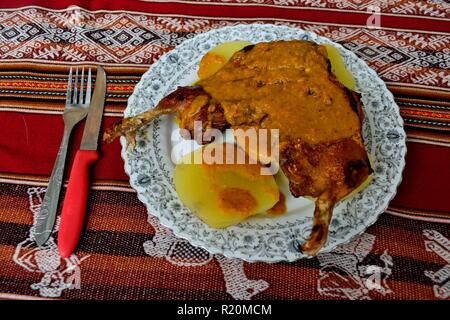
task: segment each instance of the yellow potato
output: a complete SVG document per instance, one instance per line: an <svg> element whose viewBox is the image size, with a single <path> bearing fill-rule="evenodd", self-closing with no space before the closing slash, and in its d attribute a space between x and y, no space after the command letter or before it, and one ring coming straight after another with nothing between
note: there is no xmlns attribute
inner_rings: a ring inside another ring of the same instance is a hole
<svg viewBox="0 0 450 320"><path fill-rule="evenodd" d="M356 188L346 196L342 199L347 199L352 197L356 194L361 191L369 185L373 178L374 174L373 172L367 177L368 178L364 181ZM369 153L368 155L369 161L372 168L374 167L372 158Z"/></svg>
<svg viewBox="0 0 450 320"><path fill-rule="evenodd" d="M253 215L264 212L273 207L280 197L278 187L273 176L261 175L260 170L261 166L257 164L232 164L193 164L191 160L195 158L199 159L211 153L212 148L216 148L219 144L212 144L199 149L183 158L182 162L175 167L174 174L174 181L177 193L184 204L188 208L210 227L217 228L224 228L238 223ZM237 151L237 146L228 144L232 150ZM223 160L230 159L228 151Z"/></svg>
<svg viewBox="0 0 450 320"><path fill-rule="evenodd" d="M231 58L234 53L251 44L250 42L244 41L235 41L231 42L227 42L220 44L209 51L205 55L200 62L198 72L197 72L199 79L203 79L208 77L212 75L220 69Z"/></svg>
<svg viewBox="0 0 450 320"><path fill-rule="evenodd" d="M355 81L350 72L346 68L342 57L339 52L333 45L325 44L330 62L331 63L332 71L335 75L338 81L342 83L346 87L351 90L355 91L356 85Z"/></svg>

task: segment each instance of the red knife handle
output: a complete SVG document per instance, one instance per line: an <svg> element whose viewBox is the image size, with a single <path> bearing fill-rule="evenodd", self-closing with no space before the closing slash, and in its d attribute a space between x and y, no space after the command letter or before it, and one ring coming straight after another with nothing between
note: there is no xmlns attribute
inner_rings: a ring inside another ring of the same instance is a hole
<svg viewBox="0 0 450 320"><path fill-rule="evenodd" d="M83 224L86 208L86 204L89 186L89 169L91 164L96 161L99 157L96 150L78 150L75 157L71 171L62 211L58 236L58 248L60 256L63 258L69 257L74 250L78 242Z"/></svg>

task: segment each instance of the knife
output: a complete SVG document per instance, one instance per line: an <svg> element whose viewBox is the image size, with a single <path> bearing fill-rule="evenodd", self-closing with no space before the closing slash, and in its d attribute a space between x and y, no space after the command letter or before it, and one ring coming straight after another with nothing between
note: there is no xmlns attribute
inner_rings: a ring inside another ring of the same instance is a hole
<svg viewBox="0 0 450 320"><path fill-rule="evenodd" d="M74 250L78 242L83 224L86 208L86 204L89 186L89 168L99 157L97 151L98 139L104 107L106 88L106 76L103 68L98 65L94 92L92 98L84 130L80 147L75 156L71 171L62 211L58 235L58 248L60 256L63 258L70 256Z"/></svg>

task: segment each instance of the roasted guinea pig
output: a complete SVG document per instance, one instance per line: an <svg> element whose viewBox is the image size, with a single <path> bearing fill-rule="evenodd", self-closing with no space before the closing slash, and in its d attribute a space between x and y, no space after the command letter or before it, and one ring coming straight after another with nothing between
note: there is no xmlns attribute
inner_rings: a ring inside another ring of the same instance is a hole
<svg viewBox="0 0 450 320"><path fill-rule="evenodd" d="M312 232L299 249L306 254L315 255L327 240L328 229L335 204L364 182L372 172L361 134L363 115L359 96L339 83L332 72L325 47L312 42L295 40L260 43L248 46L234 54L230 60L212 76L199 80L195 86L181 87L161 100L156 107L134 117L124 119L112 125L104 134L104 141L110 142L119 135L124 135L129 143L134 144L134 136L137 129L162 114L174 113L178 117L180 127L193 132L195 121L201 121L203 131L209 128L223 130L227 128L279 129L279 166L289 181L290 191L294 197L307 196L316 198Z"/></svg>

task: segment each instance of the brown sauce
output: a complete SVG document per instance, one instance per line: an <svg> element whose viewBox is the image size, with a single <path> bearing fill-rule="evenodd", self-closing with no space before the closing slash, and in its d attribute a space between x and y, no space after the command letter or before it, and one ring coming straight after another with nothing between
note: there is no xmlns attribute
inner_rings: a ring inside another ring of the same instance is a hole
<svg viewBox="0 0 450 320"><path fill-rule="evenodd" d="M243 189L230 187L222 190L221 189L218 195L219 197L219 206L223 208L226 211L230 211L234 213L238 212L244 215L248 215L257 205L257 201L252 195L249 191Z"/></svg>
<svg viewBox="0 0 450 320"><path fill-rule="evenodd" d="M212 97L220 102L224 109L226 119L234 129L242 124L249 125L256 125L261 128L274 129L280 129L280 143L290 138L302 138L306 143L314 144L324 141L333 141L349 137L359 130L360 123L358 117L351 107L348 96L342 85L330 75L326 48L310 42L300 41L292 41L286 42L281 41L269 43L259 43L247 52L242 51L235 53L231 60L221 69L212 76L198 82Z"/></svg>

